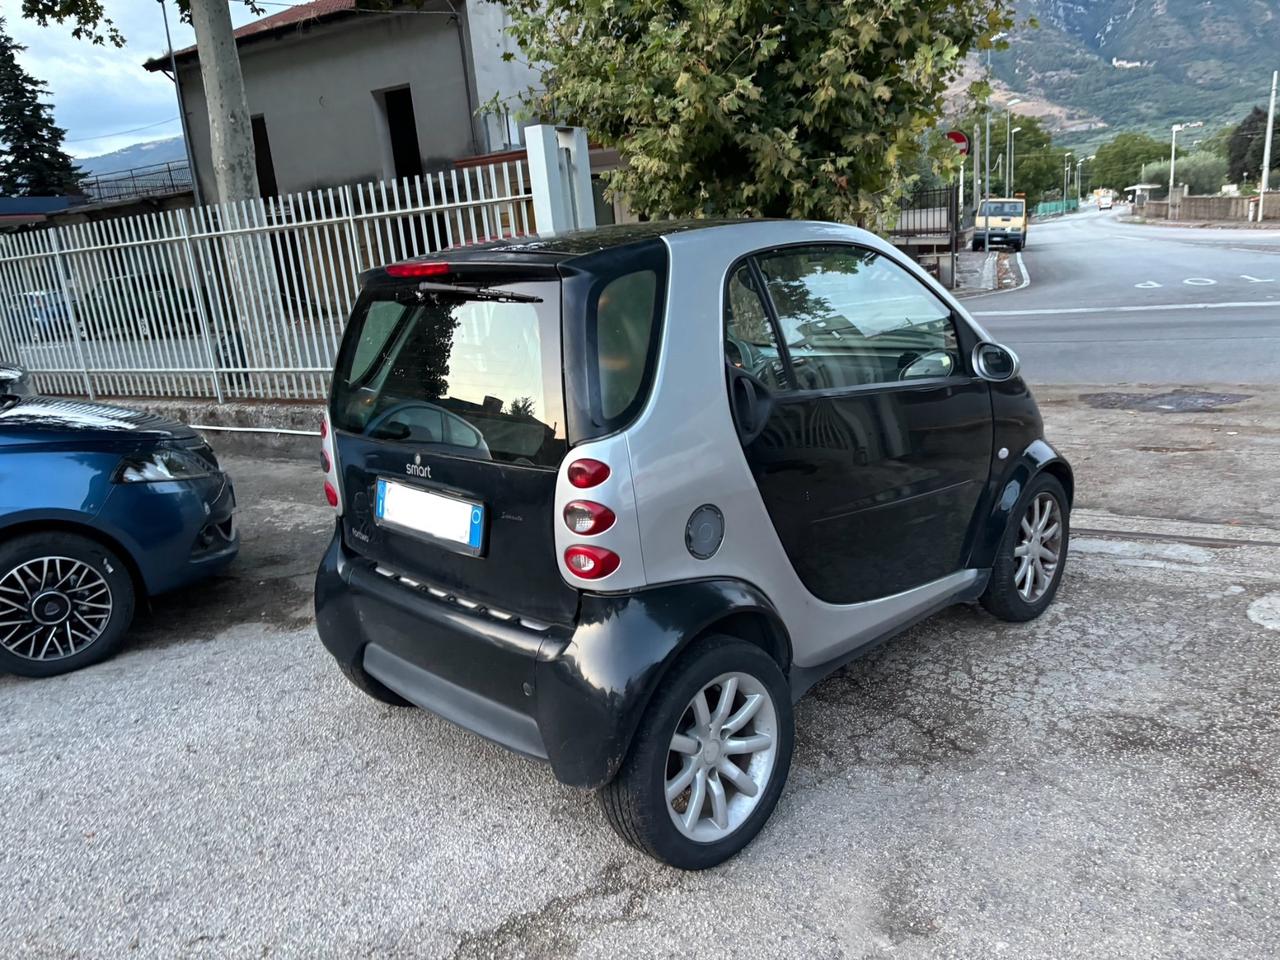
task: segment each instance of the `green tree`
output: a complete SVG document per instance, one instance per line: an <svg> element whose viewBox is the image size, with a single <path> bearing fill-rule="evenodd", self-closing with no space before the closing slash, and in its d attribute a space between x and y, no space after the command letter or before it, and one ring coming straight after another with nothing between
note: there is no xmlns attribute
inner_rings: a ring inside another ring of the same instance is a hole
<svg viewBox="0 0 1280 960"><path fill-rule="evenodd" d="M47 93L46 85L25 72L17 60L17 54L26 49L10 38L5 31L5 20L0 16L0 194L11 196L60 196L76 193L79 187L80 173L70 158L61 148L65 132L54 124L51 106L40 99Z"/></svg>
<svg viewBox="0 0 1280 960"><path fill-rule="evenodd" d="M1013 134L1014 154L1012 192L1025 194L1029 205L1034 205L1051 193L1055 198L1061 193L1063 164L1066 151L1053 145L1052 137L1039 118L1015 113L1011 117L995 104L991 124L991 195L1005 196L1009 182L1005 176L1004 161L1010 126L1019 132ZM975 107L953 123L960 129L971 133L985 134L985 116L980 107ZM986 150L979 144L979 164L983 159Z"/></svg>
<svg viewBox="0 0 1280 960"><path fill-rule="evenodd" d="M1240 183L1247 176L1250 181L1257 182L1260 176L1265 147L1267 112L1256 105L1249 114L1238 124L1228 140L1227 149L1228 172L1231 179ZM1280 124L1277 124L1273 134L1271 155L1274 163L1280 156Z"/></svg>
<svg viewBox="0 0 1280 960"><path fill-rule="evenodd" d="M941 113L944 93L971 51L992 45L992 37L1013 25L1013 0L880 0L840 3L820 0L503 0L512 15L511 30L530 62L545 64L543 92L534 95L535 111L547 120L585 125L593 139L618 150L623 164L608 175L610 191L647 216L768 215L863 221L877 217L901 191L914 170L923 135Z"/></svg>
<svg viewBox="0 0 1280 960"><path fill-rule="evenodd" d="M1177 163L1175 173L1178 183L1187 186L1189 194L1198 196L1219 194L1228 174L1228 165L1225 159L1207 151L1197 151L1184 156L1180 154ZM1169 162L1168 159L1146 166L1147 182L1161 184L1161 188L1152 192L1153 196L1160 198L1166 197L1169 178Z"/></svg>
<svg viewBox="0 0 1280 960"><path fill-rule="evenodd" d="M1132 132L1121 132L1095 150L1095 159L1090 163L1091 185L1096 188L1108 188L1118 192L1143 180L1143 166L1147 165L1146 182L1160 182L1152 179L1151 165L1168 156L1168 145L1144 133ZM1167 181L1167 162L1166 158L1165 175Z"/></svg>

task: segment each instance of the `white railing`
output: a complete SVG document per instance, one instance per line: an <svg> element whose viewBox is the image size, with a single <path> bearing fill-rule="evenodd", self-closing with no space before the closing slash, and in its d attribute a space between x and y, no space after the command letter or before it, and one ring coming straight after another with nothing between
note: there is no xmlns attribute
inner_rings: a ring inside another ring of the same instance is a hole
<svg viewBox="0 0 1280 960"><path fill-rule="evenodd" d="M41 392L76 395L282 400L323 398L345 320L359 291L359 274L371 267L460 245L528 234L533 230L532 190L525 163L517 161L454 169L414 179L321 190L253 202L212 206L0 235L0 361L16 361L31 371Z"/></svg>

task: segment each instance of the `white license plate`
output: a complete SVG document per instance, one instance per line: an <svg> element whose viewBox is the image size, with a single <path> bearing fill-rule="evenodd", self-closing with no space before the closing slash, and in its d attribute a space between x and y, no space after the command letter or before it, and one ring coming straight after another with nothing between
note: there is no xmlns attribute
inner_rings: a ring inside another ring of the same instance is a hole
<svg viewBox="0 0 1280 960"><path fill-rule="evenodd" d="M484 522L484 509L483 505L383 479L377 479L375 514L378 523L415 533L453 545L462 550L479 554L483 542Z"/></svg>

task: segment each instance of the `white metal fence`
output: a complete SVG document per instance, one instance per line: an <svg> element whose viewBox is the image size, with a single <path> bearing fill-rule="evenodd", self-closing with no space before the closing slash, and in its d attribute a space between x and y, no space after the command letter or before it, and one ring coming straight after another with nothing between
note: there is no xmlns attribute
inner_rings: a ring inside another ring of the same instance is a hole
<svg viewBox="0 0 1280 960"><path fill-rule="evenodd" d="M456 169L415 179L322 190L248 203L218 205L0 235L0 361L16 361L31 371L41 392L80 395L282 400L323 398L344 322L358 293L360 272L378 265L455 246L533 232L532 191L525 163L515 161Z"/></svg>

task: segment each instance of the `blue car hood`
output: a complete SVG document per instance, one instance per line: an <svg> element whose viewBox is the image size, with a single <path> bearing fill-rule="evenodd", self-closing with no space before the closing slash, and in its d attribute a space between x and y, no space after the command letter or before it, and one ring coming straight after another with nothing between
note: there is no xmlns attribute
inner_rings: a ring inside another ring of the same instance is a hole
<svg viewBox="0 0 1280 960"><path fill-rule="evenodd" d="M9 444L54 443L64 444L77 441L127 442L194 439L197 435L190 427L151 413L79 400L39 396L20 399L6 407L0 407L0 447Z"/></svg>

